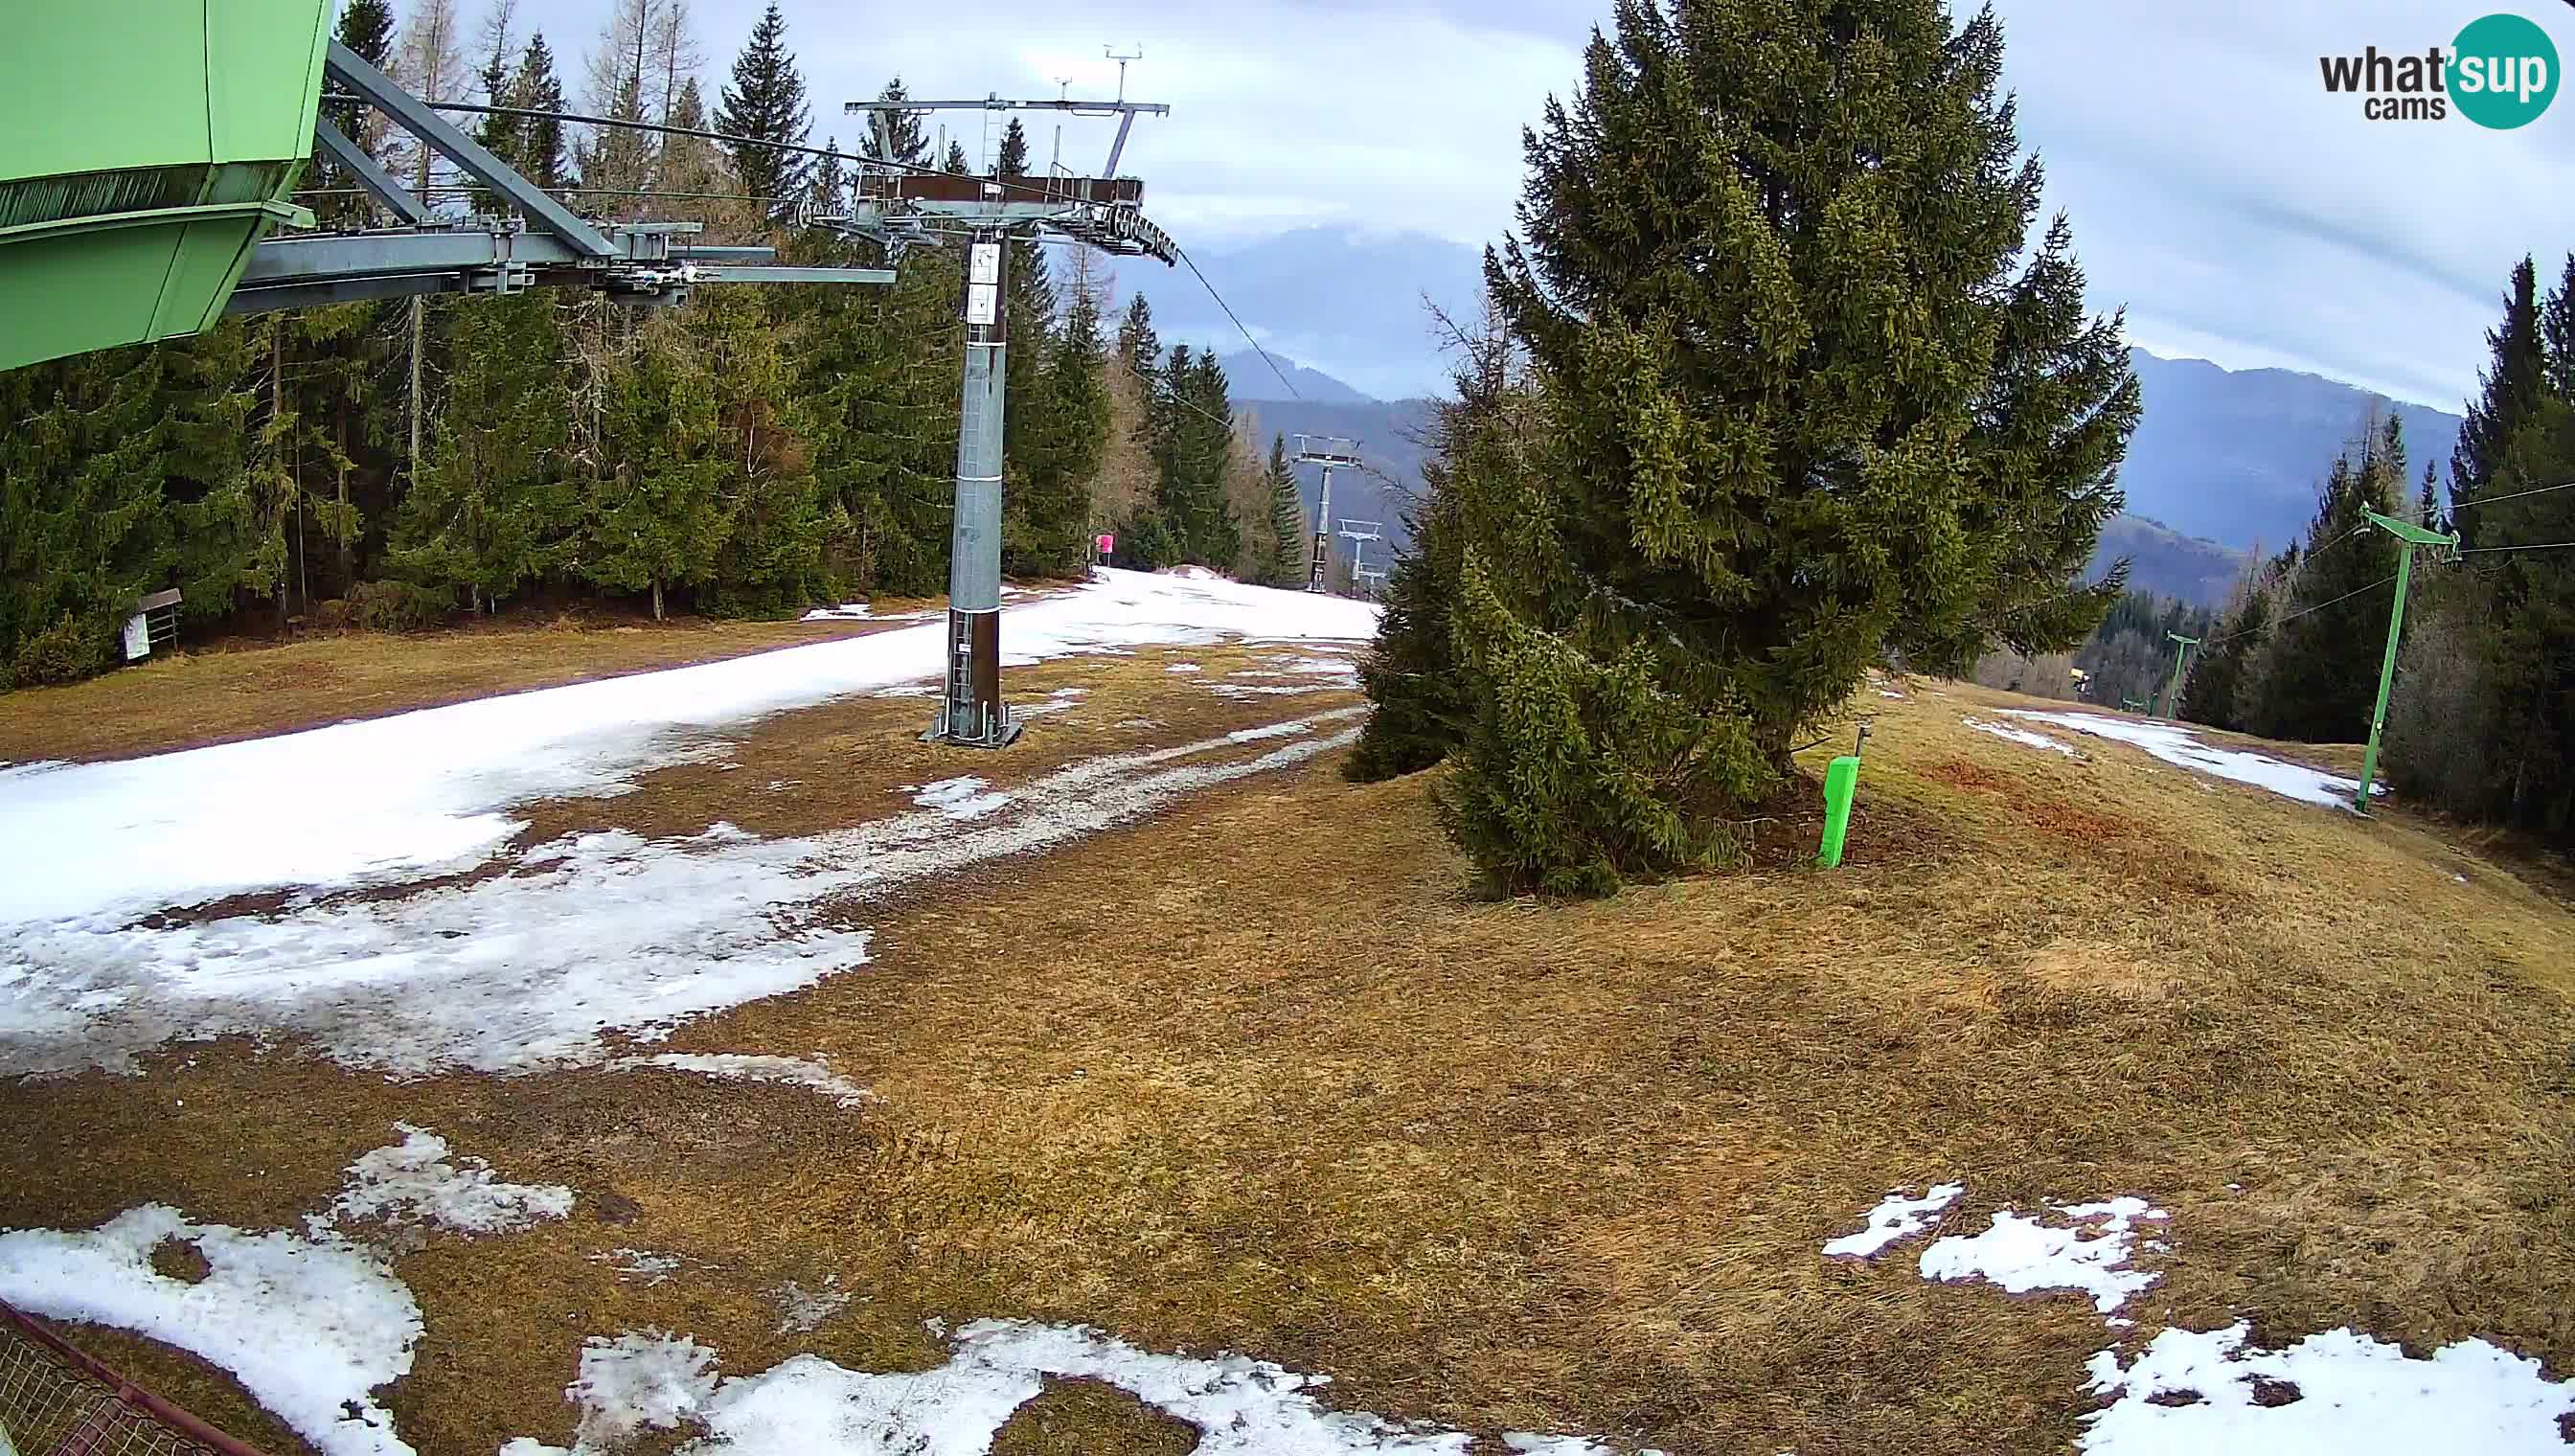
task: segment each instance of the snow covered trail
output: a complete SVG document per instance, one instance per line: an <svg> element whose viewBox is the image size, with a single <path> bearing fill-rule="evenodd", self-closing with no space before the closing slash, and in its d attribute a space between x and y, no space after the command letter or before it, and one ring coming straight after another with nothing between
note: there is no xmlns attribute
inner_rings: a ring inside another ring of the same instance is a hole
<svg viewBox="0 0 2575 1456"><path fill-rule="evenodd" d="M2249 751L2215 747L2202 742L2189 728L2168 723L2106 718L2090 714L2021 710L2003 710L2010 717L2037 722L2136 746L2167 763L2262 788L2287 797L2322 806L2348 806L2358 788L2357 780ZM2071 751L2049 740L2048 745Z"/></svg>
<svg viewBox="0 0 2575 1456"><path fill-rule="evenodd" d="M938 675L945 627L933 624L688 667L516 694L298 732L128 760L88 764L36 763L0 768L0 837L8 863L0 878L0 942L39 926L100 930L160 909L251 891L393 882L479 865L523 826L508 810L528 800L623 793L641 771L721 751L724 731L771 714ZM1103 570L1085 587L1005 609L1005 664L1166 644L1211 644L1228 639L1354 641L1372 637L1378 609L1368 604L1203 578ZM319 806L320 811L285 815L286 804Z"/></svg>
<svg viewBox="0 0 2575 1456"><path fill-rule="evenodd" d="M578 834L535 847L497 876L354 901L300 901L275 912L167 926L74 919L18 928L0 947L0 1075L135 1068L135 1055L171 1041L234 1034L303 1036L341 1064L412 1076L455 1067L505 1073L607 1061L606 1032L656 1042L681 1022L755 999L793 992L868 959L869 936L834 907L988 860L1049 848L1139 817L1188 792L1301 762L1353 739L1362 708L1342 708L1276 727L1283 743L1253 757L1234 735L1081 761L1014 788L1007 801L968 821L936 805L817 836L765 839L723 822L693 836L653 839L622 830Z"/></svg>

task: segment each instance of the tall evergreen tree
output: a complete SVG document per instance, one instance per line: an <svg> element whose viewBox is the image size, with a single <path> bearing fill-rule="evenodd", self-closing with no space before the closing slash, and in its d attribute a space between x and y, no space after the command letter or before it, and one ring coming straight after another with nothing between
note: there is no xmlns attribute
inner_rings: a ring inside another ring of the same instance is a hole
<svg viewBox="0 0 2575 1456"><path fill-rule="evenodd" d="M2285 556L2269 558L2250 567L2236 587L2227 608L2194 656L2178 709L2180 718L2232 731L2243 731L2245 723L2242 693L2246 666L2266 640L2288 560Z"/></svg>
<svg viewBox="0 0 2575 1456"><path fill-rule="evenodd" d="M1161 364L1163 349L1153 324L1150 304L1142 292L1133 296L1122 317L1117 337L1118 362L1135 376L1150 381Z"/></svg>
<svg viewBox="0 0 2575 1456"><path fill-rule="evenodd" d="M868 113L866 160L888 159L908 170L926 166L930 160L930 144L925 129L925 113L906 110L872 111ZM901 77L897 76L881 90L879 101L899 102L907 99L909 94Z"/></svg>
<svg viewBox="0 0 2575 1456"><path fill-rule="evenodd" d="M951 139L944 164L944 170L953 175L968 175L973 169L960 141Z"/></svg>
<svg viewBox="0 0 2575 1456"><path fill-rule="evenodd" d="M2368 524L2365 512L2393 515L2406 477L2401 448L2391 456L2381 439L2367 435L2333 463L2305 539L2307 547L2283 595L2277 621L2248 664L2235 708L2249 731L2265 736L2310 741L2356 742L2366 735L2385 640L2391 589L2385 583L2396 574L2398 543L2393 536Z"/></svg>
<svg viewBox="0 0 2575 1456"><path fill-rule="evenodd" d="M422 469L401 508L392 563L397 574L427 586L464 590L468 605L484 611L556 568L572 544L578 498L568 457L570 400L551 299L540 290L511 297L476 301L453 316L453 364Z"/></svg>
<svg viewBox="0 0 2575 1456"><path fill-rule="evenodd" d="M1008 570L1032 576L1073 573L1086 559L1091 520L1090 481L1100 468L1110 426L1110 402L1098 304L1088 293L1076 293L1059 334L1040 329L1032 340L1014 328L1012 355L1027 351L1040 366L1025 392L1030 409L1016 411L1013 491L1006 498L1005 559Z"/></svg>
<svg viewBox="0 0 2575 1456"><path fill-rule="evenodd" d="M813 213L818 216L831 217L844 214L849 206L848 184L843 163L835 137L827 137L826 154L815 167L808 202Z"/></svg>
<svg viewBox="0 0 2575 1456"><path fill-rule="evenodd" d="M706 579L732 526L720 488L726 469L715 388L707 372L657 329L619 378L609 405L605 437L613 463L606 479L592 489L586 526L585 571L595 582L632 591L649 591L654 619L664 619L668 589Z"/></svg>
<svg viewBox="0 0 2575 1456"><path fill-rule="evenodd" d="M318 220L326 227L359 226L377 210L354 176L317 146L304 174L305 187L316 192L310 201ZM395 19L386 0L353 0L342 10L334 33L337 40L381 70L389 66L395 35ZM385 125L372 110L352 102L326 105L320 115L382 162Z"/></svg>
<svg viewBox="0 0 2575 1456"><path fill-rule="evenodd" d="M572 186L573 178L562 122L550 117L523 118L515 152L509 159L529 180L550 193ZM549 45L541 31L533 34L516 70L511 104L527 110L558 112L566 110L565 94Z"/></svg>
<svg viewBox="0 0 2575 1456"><path fill-rule="evenodd" d="M2469 403L2451 462L2451 505L2458 518L2463 547L2482 545L2480 513L2464 509L2485 491L2500 466L2504 449L2538 404L2546 372L2534 263L2526 256L2514 269L2506 294L2504 320L2487 335L2491 361L2480 374L2481 396Z"/></svg>
<svg viewBox="0 0 2575 1456"><path fill-rule="evenodd" d="M1270 541L1265 575L1272 584L1284 587L1302 587L1307 581L1309 544L1299 484L1292 464L1285 452L1284 435L1275 435L1267 470L1271 493L1270 514L1267 524Z"/></svg>
<svg viewBox="0 0 2575 1456"><path fill-rule="evenodd" d="M731 83L722 89L716 129L771 145L727 143L735 174L747 194L769 200L772 215L788 210L808 187L812 161L800 153L781 150L781 146L803 146L810 132L811 118L805 82L786 43L783 13L772 0L734 63Z"/></svg>
<svg viewBox="0 0 2575 1456"><path fill-rule="evenodd" d="M1784 10L1763 0L1617 0L1614 35L1594 35L1579 92L1529 133L1520 236L1487 258L1488 286L1542 381L1552 430L1539 468L1459 480L1466 528L1453 633L1477 713L1443 800L1443 821L1497 888L1605 891L1623 875L1715 862L1733 852L1723 823L1775 786L1801 733L1834 710L1882 652L1929 666L1962 666L1995 640L2028 652L2081 642L2120 583L2085 589L2076 580L2119 496L2111 482L2139 408L2117 321L2090 318L2062 220L2023 254L2042 188L2036 161L2019 159L2011 102L1999 94L2002 30L1989 11L1955 29L1939 0L1853 0Z"/></svg>

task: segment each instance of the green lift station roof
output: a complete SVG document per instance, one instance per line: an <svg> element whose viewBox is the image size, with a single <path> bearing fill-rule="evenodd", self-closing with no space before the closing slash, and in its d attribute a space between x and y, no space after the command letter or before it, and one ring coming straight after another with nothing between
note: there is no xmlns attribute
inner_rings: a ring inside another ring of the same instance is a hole
<svg viewBox="0 0 2575 1456"><path fill-rule="evenodd" d="M218 320L255 243L280 221L310 222L288 199L312 147L332 0L117 0L113 3L19 5L0 53L0 370L99 348L195 334Z"/></svg>

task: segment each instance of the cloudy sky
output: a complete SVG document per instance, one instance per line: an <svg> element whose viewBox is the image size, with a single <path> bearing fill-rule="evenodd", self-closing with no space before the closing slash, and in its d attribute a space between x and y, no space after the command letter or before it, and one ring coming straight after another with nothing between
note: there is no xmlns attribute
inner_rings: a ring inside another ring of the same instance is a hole
<svg viewBox="0 0 2575 1456"><path fill-rule="evenodd" d="M2052 204L2070 211L2097 307L2127 307L2131 341L2159 353L2309 370L2452 410L2471 389L2506 272L2520 255L2575 249L2575 97L2515 133L2465 122L2368 123L2355 97L2326 95L2319 82L2319 53L2422 52L2498 4L2539 20L2575 64L2575 5L2547 0L1996 0L2007 26L2007 83L2021 95L2021 140L2046 160ZM785 0L790 32L816 100L816 132L858 130L837 106L901 73L917 96L1100 94L1118 83L1103 43L1145 52L1127 80L1131 95L1173 104L1171 117L1141 121L1124 169L1149 179L1149 211L1203 259L1297 226L1422 233L1478 248L1509 226L1519 181L1519 128L1576 79L1578 50L1606 1L1438 0L1386 5L1241 0L994 0L955 6ZM716 80L756 18L762 0L689 0ZM586 50L607 0L521 0L522 23L542 23L560 53ZM1108 137L1096 122L1066 132L1066 159L1096 166ZM978 117L954 113L971 155L983 152Z"/></svg>

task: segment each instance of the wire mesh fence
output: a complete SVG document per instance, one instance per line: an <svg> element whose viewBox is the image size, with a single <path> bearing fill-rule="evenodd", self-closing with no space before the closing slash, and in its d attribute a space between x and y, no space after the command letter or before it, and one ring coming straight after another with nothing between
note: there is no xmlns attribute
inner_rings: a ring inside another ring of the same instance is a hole
<svg viewBox="0 0 2575 1456"><path fill-rule="evenodd" d="M16 1456L261 1456L254 1448L220 1433L178 1407L142 1389L4 1302L0 1302L0 1453L16 1452Z"/></svg>

